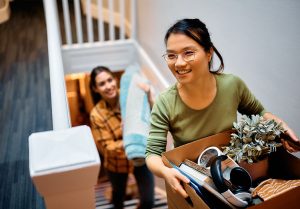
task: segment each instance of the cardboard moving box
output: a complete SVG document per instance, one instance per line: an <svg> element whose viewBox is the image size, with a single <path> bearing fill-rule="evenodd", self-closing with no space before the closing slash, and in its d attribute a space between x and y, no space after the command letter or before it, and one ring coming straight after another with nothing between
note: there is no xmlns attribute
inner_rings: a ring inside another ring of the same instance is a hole
<svg viewBox="0 0 300 209"><path fill-rule="evenodd" d="M165 165L171 167L169 160L177 166L186 159L196 162L196 160L204 149L211 146L216 146L220 148L224 145L227 145L230 139L231 130L226 132L220 133L215 135L200 139L194 142L183 145L167 152L163 153L162 158ZM270 162L269 174L270 178L291 179L300 179L300 159L281 149L271 155L269 160ZM209 209L209 207L196 193L188 184L183 184L191 200L188 201L178 194L173 192L168 184L166 183L167 196L169 209ZM300 199L300 187L297 187L286 192L269 200L256 205L252 205L246 208L253 209L293 209L300 208L299 197ZM224 204L223 208L228 206Z"/></svg>

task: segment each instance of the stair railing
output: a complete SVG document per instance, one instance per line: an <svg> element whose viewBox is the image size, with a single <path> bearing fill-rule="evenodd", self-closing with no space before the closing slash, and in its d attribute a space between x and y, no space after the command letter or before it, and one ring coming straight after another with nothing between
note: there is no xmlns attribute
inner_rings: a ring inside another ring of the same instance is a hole
<svg viewBox="0 0 300 209"><path fill-rule="evenodd" d="M107 66L114 71L125 69L131 64L135 62L139 63L143 71L147 76L152 78L151 82L160 90L165 89L169 84L144 50L136 40L136 0L73 0L75 24L76 28L72 28L69 6L70 1L66 0L62 0L63 17L64 25L64 34L67 42L63 45L60 28L60 24L57 4L55 0L44 0L45 17L47 28L50 78L51 94L53 125L53 130L69 128L70 126L69 108L66 93L64 75L70 73L75 73L90 72L92 68L98 65L102 65ZM98 34L98 38L94 38L93 18L97 20ZM82 23L84 17L86 22L87 40L84 41ZM115 40L115 26L119 26L119 39ZM73 38L72 32L76 34L76 41ZM108 28L106 28L104 23L108 23ZM104 37L106 33L108 34L108 39ZM107 32L103 30L108 29Z"/></svg>
<svg viewBox="0 0 300 209"><path fill-rule="evenodd" d="M69 110L66 92L64 74L63 61L61 49L61 39L59 27L58 22L58 17L56 1L52 0L44 0L44 5L46 24L47 30L48 46L49 62L50 84L51 96L52 114L53 130L60 130L65 129L70 127L70 123Z"/></svg>

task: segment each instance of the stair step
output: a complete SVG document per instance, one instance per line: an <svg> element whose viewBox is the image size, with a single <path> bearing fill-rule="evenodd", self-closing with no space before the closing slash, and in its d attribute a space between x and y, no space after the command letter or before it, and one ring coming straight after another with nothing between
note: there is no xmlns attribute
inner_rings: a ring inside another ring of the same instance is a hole
<svg viewBox="0 0 300 209"><path fill-rule="evenodd" d="M106 190L111 188L110 182L106 181L105 182L101 182L96 186L95 187L96 207L96 209L111 209L114 207L113 206L105 196L105 192L108 191ZM168 208L167 203L167 199L165 195L160 191L160 189L155 188L155 201L153 209L166 209ZM139 199L137 198L132 198L134 199L126 200L124 202L124 209L136 209L137 206L139 202Z"/></svg>

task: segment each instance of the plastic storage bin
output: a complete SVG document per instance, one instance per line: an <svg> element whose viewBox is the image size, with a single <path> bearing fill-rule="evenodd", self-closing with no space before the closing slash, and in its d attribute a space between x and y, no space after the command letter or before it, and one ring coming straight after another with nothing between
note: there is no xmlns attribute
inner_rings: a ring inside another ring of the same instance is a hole
<svg viewBox="0 0 300 209"><path fill-rule="evenodd" d="M47 209L95 209L95 194L94 187L97 183L98 175L100 168L100 161L98 152L94 143L93 137L88 126L80 126L64 130L34 133L29 136L29 164L30 174L35 186L38 191L44 198Z"/></svg>

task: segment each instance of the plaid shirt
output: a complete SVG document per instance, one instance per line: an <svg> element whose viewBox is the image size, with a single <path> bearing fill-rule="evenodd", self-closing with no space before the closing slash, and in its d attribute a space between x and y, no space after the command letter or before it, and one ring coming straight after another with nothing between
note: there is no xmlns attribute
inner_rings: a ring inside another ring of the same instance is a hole
<svg viewBox="0 0 300 209"><path fill-rule="evenodd" d="M104 156L104 167L111 172L124 173L132 172L133 166L131 162L127 159L123 145L122 133L120 108L113 110L108 106L104 100L100 100L92 110L90 114L91 129L93 134L94 139L99 152Z"/></svg>

